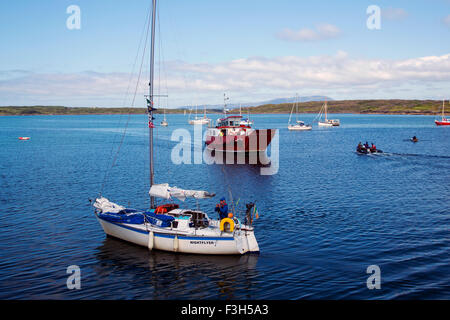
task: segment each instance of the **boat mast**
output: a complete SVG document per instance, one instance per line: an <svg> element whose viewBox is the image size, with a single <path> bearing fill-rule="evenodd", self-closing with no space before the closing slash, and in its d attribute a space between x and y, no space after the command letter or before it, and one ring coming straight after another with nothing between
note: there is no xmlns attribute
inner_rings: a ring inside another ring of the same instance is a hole
<svg viewBox="0 0 450 320"><path fill-rule="evenodd" d="M224 107L223 112L224 110L224 115L226 118L226 112L227 108L226 108L227 106L226 101L229 100L229 97L226 96L226 93L224 93Z"/></svg>
<svg viewBox="0 0 450 320"><path fill-rule="evenodd" d="M152 18L151 41L150 68L149 93L148 118L149 116L149 145L150 177L150 188L152 187L154 180L154 172L153 149L153 115L154 107L153 109L154 99L153 93L154 81L154 58L155 36L155 30L156 8L156 0L151 0L153 1L152 8ZM150 196L150 202L151 208L155 208L155 198L152 196Z"/></svg>
<svg viewBox="0 0 450 320"><path fill-rule="evenodd" d="M443 99L442 115L442 119L444 119L444 113L445 99Z"/></svg>

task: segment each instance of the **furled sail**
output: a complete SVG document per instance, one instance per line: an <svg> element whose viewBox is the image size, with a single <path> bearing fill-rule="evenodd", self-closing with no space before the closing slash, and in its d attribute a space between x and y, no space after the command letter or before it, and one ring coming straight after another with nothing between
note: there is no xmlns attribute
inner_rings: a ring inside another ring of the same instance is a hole
<svg viewBox="0 0 450 320"><path fill-rule="evenodd" d="M167 183L163 184L153 184L149 192L150 196L152 196L166 199L175 198L179 200L184 201L187 197L191 197L197 199L202 199L214 197L215 195L214 193L210 193L206 191L194 190L186 190L175 187L171 187Z"/></svg>

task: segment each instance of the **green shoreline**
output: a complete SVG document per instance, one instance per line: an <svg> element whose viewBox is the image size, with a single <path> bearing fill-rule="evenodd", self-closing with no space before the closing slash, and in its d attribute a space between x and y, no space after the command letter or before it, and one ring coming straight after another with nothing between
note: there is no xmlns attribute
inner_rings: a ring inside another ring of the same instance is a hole
<svg viewBox="0 0 450 320"><path fill-rule="evenodd" d="M441 113L442 101L434 100L334 100L328 102L328 112L332 114L364 114L407 115L435 115ZM102 115L125 114L146 114L146 108L111 108L87 107L41 106L8 106L6 107L0 107L0 116L27 115ZM270 104L251 107L246 107L241 111L245 114L249 108L251 114L283 114L290 113L292 108L293 103L285 103L281 104ZM320 101L306 102L298 103L299 113L318 113L323 103ZM166 114L180 114L184 113L185 109L166 109ZM207 113L221 113L221 110L207 110ZM239 113L239 108L235 108L228 113ZM155 113L163 113L162 108Z"/></svg>

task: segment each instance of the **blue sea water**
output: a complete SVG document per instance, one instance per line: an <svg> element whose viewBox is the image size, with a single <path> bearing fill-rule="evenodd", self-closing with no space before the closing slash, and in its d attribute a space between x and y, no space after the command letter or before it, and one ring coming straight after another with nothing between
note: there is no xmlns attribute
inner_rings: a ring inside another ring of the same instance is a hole
<svg viewBox="0 0 450 320"><path fill-rule="evenodd" d="M101 193L116 203L138 208L148 207L148 132L146 115L40 116L0 117L0 299L450 299L450 128L436 127L431 116L350 115L340 114L331 116L341 120L341 127L321 129L316 126L309 132L291 132L287 130L288 115L254 115L255 127L279 129L279 169L275 175L261 175L261 167L256 165L173 164L170 155L179 142L170 140L175 129L193 130L184 115L167 115L169 127L155 129L155 179L157 183L167 182L182 188L209 190L217 194L216 199L184 202L181 207L198 206L214 217L213 207L220 196L231 196L241 209L245 202L256 201L259 217L254 224L261 251L259 255L229 256L200 256L151 251L105 236L88 201ZM67 266L78 265L81 271L81 290L68 290L67 285ZM355 146L360 141L374 142L385 154L364 156L355 154ZM369 265L378 265L381 271L381 289L369 290L366 285ZM316 115L301 115L307 124ZM408 141L414 134L419 138L418 144ZM18 136L30 136L30 141L19 141ZM186 144L192 151L192 163L196 154L192 145ZM127 125L126 136L121 135Z"/></svg>

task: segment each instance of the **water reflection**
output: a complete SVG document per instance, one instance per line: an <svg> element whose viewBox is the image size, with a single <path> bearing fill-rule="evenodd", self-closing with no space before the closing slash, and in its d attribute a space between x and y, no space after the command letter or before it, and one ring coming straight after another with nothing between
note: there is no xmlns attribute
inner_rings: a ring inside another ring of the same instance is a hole
<svg viewBox="0 0 450 320"><path fill-rule="evenodd" d="M133 245L111 237L106 237L101 246L97 248L96 257L98 261L95 272L102 277L109 273L114 272L121 274L127 273L133 278L131 282L137 291L146 293L145 299L217 299L238 299L252 290L257 279L257 265L258 255L228 256L220 256L180 254L154 250L150 251L145 248Z"/></svg>

